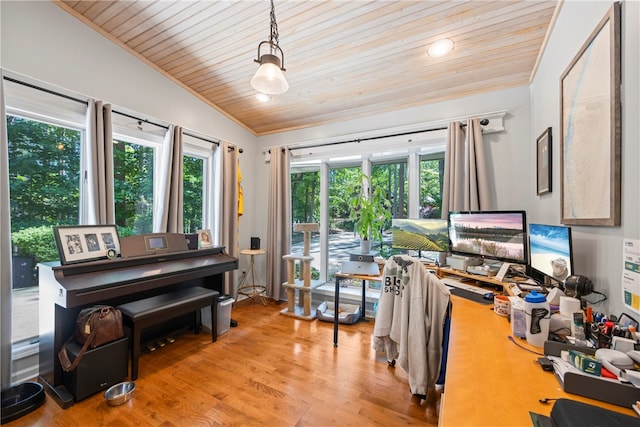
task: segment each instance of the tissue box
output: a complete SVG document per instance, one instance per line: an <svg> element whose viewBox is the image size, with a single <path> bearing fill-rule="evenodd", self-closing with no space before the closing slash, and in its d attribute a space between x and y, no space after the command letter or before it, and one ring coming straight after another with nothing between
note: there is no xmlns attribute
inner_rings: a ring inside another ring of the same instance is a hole
<svg viewBox="0 0 640 427"><path fill-rule="evenodd" d="M602 375L601 374L601 362L593 356L583 353L579 351L570 349L569 354L570 360L573 365L582 371L586 373L598 376Z"/></svg>

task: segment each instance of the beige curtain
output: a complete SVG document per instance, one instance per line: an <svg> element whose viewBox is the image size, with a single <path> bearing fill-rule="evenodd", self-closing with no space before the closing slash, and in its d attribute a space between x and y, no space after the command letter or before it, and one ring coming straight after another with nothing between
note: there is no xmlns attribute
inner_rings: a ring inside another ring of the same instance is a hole
<svg viewBox="0 0 640 427"><path fill-rule="evenodd" d="M87 110L87 142L81 162L81 166L84 173L81 183L83 195L80 210L80 224L92 225L105 224L115 224L113 165L113 149L111 111L111 105L95 100L89 100Z"/></svg>
<svg viewBox="0 0 640 427"><path fill-rule="evenodd" d="M290 176L289 167L290 155L289 150L278 147L270 149L270 171L268 217L267 252L267 295L276 301L280 301L282 284L287 280L287 268L283 256L290 253L291 247L291 217L290 194Z"/></svg>
<svg viewBox="0 0 640 427"><path fill-rule="evenodd" d="M11 362L12 354L11 350L12 304L12 262L10 216L10 200L9 177L8 146L4 97L4 80L2 71L0 68L0 115L2 119L0 125L0 205L4 208L0 209L0 361L1 369L0 373L1 383L1 389L4 390L11 386Z"/></svg>
<svg viewBox="0 0 640 427"><path fill-rule="evenodd" d="M458 122L451 122L448 128L448 138L445 155L445 170L442 207L442 217L446 219L448 211L469 210L489 210L490 206L488 182L482 134L479 119L475 118L467 120L466 129Z"/></svg>
<svg viewBox="0 0 640 427"><path fill-rule="evenodd" d="M230 255L237 258L239 255L239 244L237 236L239 227L238 200L239 190L238 179L239 167L238 169L239 152L238 148L234 145L227 142L221 142L222 158L222 195L221 218L220 224L221 228L220 233L221 240L220 244L226 248L226 252ZM236 295L235 283L236 271L230 271L225 277L225 293L231 295Z"/></svg>
<svg viewBox="0 0 640 427"><path fill-rule="evenodd" d="M161 232L182 233L183 229L183 158L182 127L171 125L167 130L163 144L162 157L157 183L156 192L158 199L155 204L156 208L154 218L154 232Z"/></svg>

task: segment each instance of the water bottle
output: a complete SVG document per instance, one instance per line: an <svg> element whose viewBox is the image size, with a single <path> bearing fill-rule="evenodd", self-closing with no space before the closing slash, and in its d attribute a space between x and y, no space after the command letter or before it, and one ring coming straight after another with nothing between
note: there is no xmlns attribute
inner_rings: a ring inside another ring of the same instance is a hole
<svg viewBox="0 0 640 427"><path fill-rule="evenodd" d="M545 342L548 338L550 317L550 307L544 295L540 294L533 290L525 297L526 337L527 342L532 346L542 348Z"/></svg>

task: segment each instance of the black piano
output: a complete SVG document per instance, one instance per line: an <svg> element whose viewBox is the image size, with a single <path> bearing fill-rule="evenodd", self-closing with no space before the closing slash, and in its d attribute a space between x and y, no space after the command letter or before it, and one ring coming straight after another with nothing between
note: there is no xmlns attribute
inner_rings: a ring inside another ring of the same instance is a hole
<svg viewBox="0 0 640 427"><path fill-rule="evenodd" d="M57 353L64 343L74 332L76 317L81 309L96 304L117 305L172 291L183 287L200 286L224 293L224 273L238 268L238 259L226 254L223 247L193 250L110 260L102 260L61 266L59 262L39 264L40 316L39 321L39 381L62 408L70 407L74 402L74 397L62 383L63 371L57 357Z"/></svg>

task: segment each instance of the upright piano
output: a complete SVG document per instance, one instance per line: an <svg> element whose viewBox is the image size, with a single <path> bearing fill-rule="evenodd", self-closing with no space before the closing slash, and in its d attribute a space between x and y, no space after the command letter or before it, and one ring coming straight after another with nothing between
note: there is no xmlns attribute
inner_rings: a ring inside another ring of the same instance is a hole
<svg viewBox="0 0 640 427"><path fill-rule="evenodd" d="M222 247L192 250L127 258L94 261L77 264L62 265L58 262L39 264L39 295L40 299L39 320L39 381L62 408L70 407L74 402L73 394L63 385L63 371L56 354L68 338L74 334L76 317L81 309L91 305L102 304L114 306L128 302L172 291L183 287L200 286L224 293L224 273L238 268L238 260L226 253Z"/></svg>

